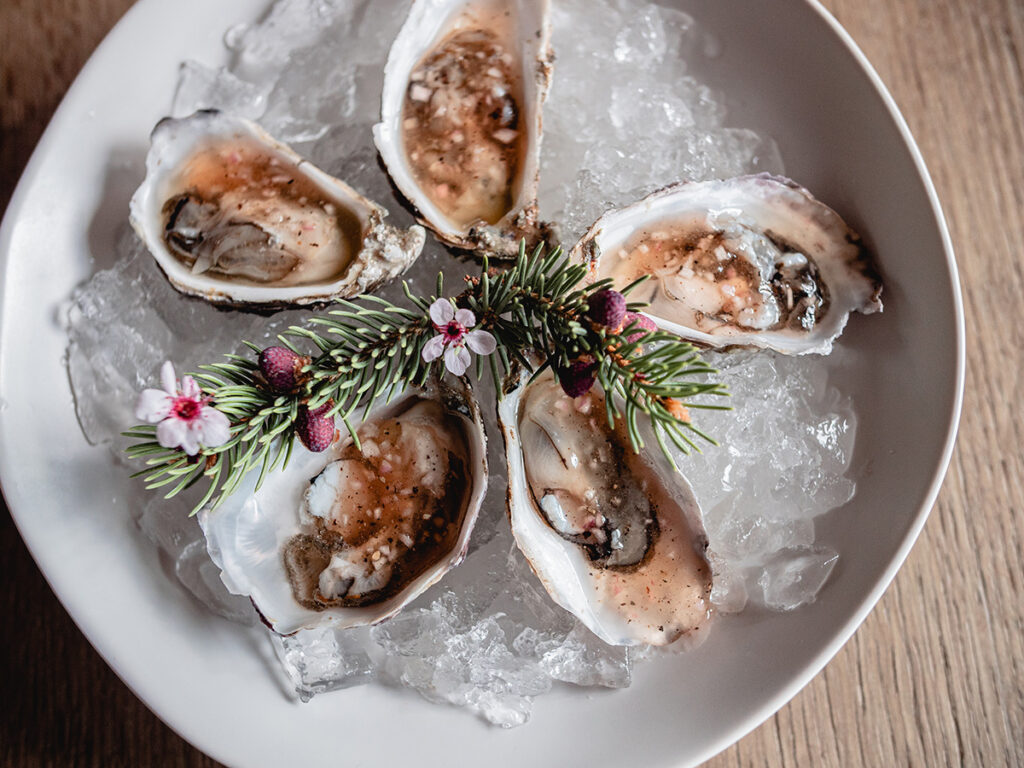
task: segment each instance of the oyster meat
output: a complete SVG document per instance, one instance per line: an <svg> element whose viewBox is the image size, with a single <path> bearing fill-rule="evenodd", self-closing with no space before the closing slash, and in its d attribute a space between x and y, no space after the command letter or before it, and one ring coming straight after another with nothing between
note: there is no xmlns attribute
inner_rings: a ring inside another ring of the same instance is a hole
<svg viewBox="0 0 1024 768"><path fill-rule="evenodd" d="M222 571L222 579L232 592L249 596L267 623L281 635L326 624L339 628L375 623L393 615L462 560L486 489L487 474L484 432L477 404L461 380L455 384L434 381L427 389L407 392L390 405L376 409L358 429L359 445L347 436L320 455L301 450L286 470L268 476L263 486L241 504L241 508L203 511L200 519L211 555Z"/></svg>
<svg viewBox="0 0 1024 768"><path fill-rule="evenodd" d="M374 129L374 139L393 182L418 212L419 219L449 245L505 257L516 255L521 237L533 242L548 238L547 226L537 223L537 186L541 132L541 107L551 78L551 56L547 0L517 0L505 3L494 0L416 0L391 49L385 71L381 121Z"/></svg>
<svg viewBox="0 0 1024 768"><path fill-rule="evenodd" d="M620 288L645 275L651 277L632 292L629 299L650 302L646 311L660 326L702 345L717 347L737 345L769 348L786 354L827 353L844 328L851 311L870 313L881 310L881 284L859 239L834 211L812 197L808 191L789 180L764 174L725 180L677 184L656 192L630 206L604 214L573 249L573 259L588 263L593 279L610 278Z"/></svg>
<svg viewBox="0 0 1024 768"><path fill-rule="evenodd" d="M549 372L507 394L499 404L499 418L505 439L509 474L509 514L515 541L554 601L574 614L603 641L616 645L669 644L685 638L695 643L702 641L710 616L711 571L704 553L707 547L699 507L687 483L657 451L636 455L620 423L613 429L608 424L602 395L595 390L575 400L564 394L553 374Z"/></svg>
<svg viewBox="0 0 1024 768"><path fill-rule="evenodd" d="M183 119L163 119L153 131L146 178L131 201L131 222L176 289L223 304L269 307L328 301L363 293L403 272L419 255L426 235L418 225L405 232L383 223L386 211L342 182L317 169L248 120L211 110L198 112Z"/></svg>

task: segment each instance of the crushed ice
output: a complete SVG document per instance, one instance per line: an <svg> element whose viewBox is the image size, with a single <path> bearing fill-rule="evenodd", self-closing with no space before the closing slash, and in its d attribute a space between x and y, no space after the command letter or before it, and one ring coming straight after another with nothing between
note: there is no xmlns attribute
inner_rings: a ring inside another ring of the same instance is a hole
<svg viewBox="0 0 1024 768"><path fill-rule="evenodd" d="M713 50L715 43L681 10L622 0L558 0L553 5L553 41L557 54L556 76L545 111L541 200L543 216L561 222L564 241L571 242L609 206L623 204L669 182L783 170L772 139L743 128L726 127L723 98L690 75L686 61ZM395 618L374 628L307 631L270 640L286 675L301 698L377 679L414 688L428 699L467 707L492 722L511 728L528 720L533 698L560 682L582 686L628 687L632 666L645 652L608 646L552 603L513 545L503 512L506 481L499 440L491 440L491 490L466 563ZM855 485L844 476L850 464L856 425L850 401L828 383L829 364L819 358L791 359L769 353L712 354L732 394L733 413L701 412L701 423L724 446L683 460L703 509L715 568L714 602L723 612L736 612L751 600L778 610L791 610L815 598L835 563L836 553L815 543L814 518L851 499ZM278 138L386 206L399 226L411 221L378 164L369 129L377 119L384 61L407 5L396 0L279 0L259 23L235 26L225 36L232 63L217 70L193 61L183 62L171 112L179 116L212 106L256 119ZM132 423L131 402L168 358L184 371L238 348L241 338L261 343L308 315L297 310L268 317L219 310L176 294L135 239L126 235L115 267L98 273L73 296L69 313L69 369L79 420L88 439L120 451L119 432ZM228 594L205 550L198 524L187 515L192 497L169 501L139 494L137 521L188 590L213 611L236 622L257 624L249 600ZM438 268L457 278L467 268L430 243L410 278L414 289L429 290ZM592 83L613 83L607 100L591 98Z"/></svg>

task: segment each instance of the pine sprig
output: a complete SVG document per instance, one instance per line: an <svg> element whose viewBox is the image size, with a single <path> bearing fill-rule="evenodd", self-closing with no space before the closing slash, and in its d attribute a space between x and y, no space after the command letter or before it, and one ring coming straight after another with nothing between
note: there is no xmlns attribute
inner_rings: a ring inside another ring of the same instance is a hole
<svg viewBox="0 0 1024 768"><path fill-rule="evenodd" d="M122 434L136 442L126 449L129 456L146 463L139 473L150 489L166 489L168 498L205 479L208 485L194 511L210 503L216 507L239 488L246 477L258 470L257 488L268 474L286 465L292 453L300 409L330 405L326 415L339 416L356 442L357 412L381 398L388 401L408 387L423 386L431 375L443 375L443 361L425 362L423 348L436 331L428 314L430 306L445 295L443 277L439 274L435 292L430 298L414 295L406 283L407 308L373 296L339 302L304 326L292 326L278 337L282 345L305 358L296 390L282 394L270 388L254 358L226 354L224 362L201 366L193 376L215 408L227 416L231 424L229 441L216 447L205 447L195 456L159 445L154 425L137 426ZM516 261L507 271L492 270L485 258L480 276L467 277L454 305L473 311L479 328L492 334L498 346L492 355L476 357L476 377L490 375L500 396L504 379L521 367L536 375L549 368L558 373L580 360L592 361L595 381L603 388L609 425L623 421L635 451L645 446L641 419L648 419L656 442L674 466L670 444L685 453L697 447L694 438L714 442L690 422L687 408L721 408L710 403L693 403L695 396L724 396L724 387L708 378L714 373L691 344L663 331L646 333L634 323L615 330L588 319L588 298L611 285L608 279L586 285L586 267L572 263L559 247L544 254L540 247L528 256L523 243ZM245 342L257 356L261 348ZM634 312L644 305L629 304ZM626 295L637 283L622 290Z"/></svg>

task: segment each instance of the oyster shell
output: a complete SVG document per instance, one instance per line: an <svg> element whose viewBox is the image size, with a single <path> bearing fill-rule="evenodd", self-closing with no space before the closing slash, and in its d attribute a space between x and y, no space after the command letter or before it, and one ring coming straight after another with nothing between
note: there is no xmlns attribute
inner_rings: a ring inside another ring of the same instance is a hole
<svg viewBox="0 0 1024 768"><path fill-rule="evenodd" d="M222 579L232 593L249 596L267 624L280 635L324 625L342 628L376 623L393 615L462 561L486 490L487 476L485 436L478 405L462 379L451 384L435 380L422 390L409 390L390 404L374 409L358 430L359 447L347 436L317 455L297 446L288 469L269 474L260 488L239 502L199 514L211 556L222 572Z"/></svg>
<svg viewBox="0 0 1024 768"><path fill-rule="evenodd" d="M409 15L392 45L385 70L381 122L374 127L374 140L392 181L416 210L418 218L449 245L502 257L515 257L521 237L532 243L549 238L548 226L537 222L537 192L542 128L541 107L549 86L552 67L547 0L414 0Z"/></svg>
<svg viewBox="0 0 1024 768"><path fill-rule="evenodd" d="M514 539L553 600L576 616L603 641L617 645L663 645L686 639L696 644L704 638L710 617L711 569L704 555L707 545L699 508L690 487L658 451L635 454L620 423L614 431L608 424L602 395L594 390L575 401L564 394L550 370L528 384L523 376L497 406L505 442L509 477L508 507Z"/></svg>
<svg viewBox="0 0 1024 768"><path fill-rule="evenodd" d="M616 287L623 287L644 274L652 277L630 294L630 300L650 302L646 312L663 328L702 345L717 347L737 345L768 348L788 354L829 353L852 311L870 313L881 310L881 284L858 237L833 210L813 198L808 191L789 180L764 174L724 180L676 184L658 191L629 206L603 214L571 252L573 260L588 263L592 279L612 278Z"/></svg>
<svg viewBox="0 0 1024 768"><path fill-rule="evenodd" d="M342 182L321 171L248 120L209 109L181 119L164 118L152 132L146 178L131 200L131 222L176 290L222 304L265 308L323 302L367 292L404 271L420 255L426 235L418 225L404 232L382 222L388 213Z"/></svg>

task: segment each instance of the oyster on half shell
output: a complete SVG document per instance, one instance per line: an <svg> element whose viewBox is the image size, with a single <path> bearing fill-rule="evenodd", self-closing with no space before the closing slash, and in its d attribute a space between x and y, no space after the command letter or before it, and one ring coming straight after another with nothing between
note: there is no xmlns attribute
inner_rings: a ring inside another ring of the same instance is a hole
<svg viewBox="0 0 1024 768"><path fill-rule="evenodd" d="M698 643L706 636L711 616L711 569L705 557L707 542L698 505L690 487L657 450L636 455L620 422L614 430L608 425L603 397L596 389L575 400L566 396L549 370L527 384L527 375L509 383L514 387L499 403L498 414L505 441L509 477L508 510L516 543L554 601L572 613L605 642L616 645Z"/></svg>
<svg viewBox="0 0 1024 768"><path fill-rule="evenodd" d="M249 596L266 623L280 635L318 626L342 628L376 623L395 614L463 560L487 485L486 443L478 405L462 379L452 382L432 380L424 389L411 389L389 404L373 409L358 431L359 446L347 434L322 453L311 453L298 446L287 469L269 474L258 490L218 509L200 511L200 521L212 559L222 571L222 580L232 593Z"/></svg>
<svg viewBox="0 0 1024 768"><path fill-rule="evenodd" d="M367 292L404 271L420 255L426 235L419 225L404 231L383 223L388 212L339 180L318 169L250 121L211 109L184 118L160 120L152 134L145 180L131 199L131 222L176 290L220 304L266 308L323 302Z"/></svg>
<svg viewBox="0 0 1024 768"><path fill-rule="evenodd" d="M552 53L549 47L548 0L414 0L409 15L391 47L385 71L380 123L374 127L374 140L393 183L417 211L417 217L449 245L501 257L515 257L522 237L531 244L548 238L548 226L537 222L537 191L542 127L540 110L550 84Z"/></svg>
<svg viewBox="0 0 1024 768"><path fill-rule="evenodd" d="M871 313L881 310L881 283L859 238L835 212L790 180L765 174L715 181L680 183L657 191L634 204L602 215L571 252L574 260L588 264L592 279L610 278L620 288L645 275L651 277L631 293L630 300L650 302L645 311L662 327L696 343L712 347L751 346L767 348L788 354L829 353L852 311Z"/></svg>

